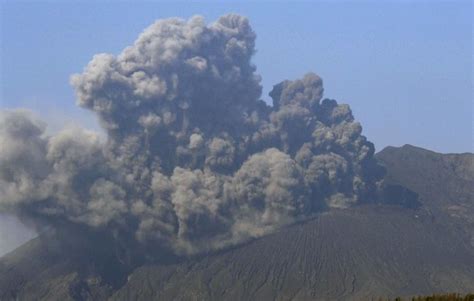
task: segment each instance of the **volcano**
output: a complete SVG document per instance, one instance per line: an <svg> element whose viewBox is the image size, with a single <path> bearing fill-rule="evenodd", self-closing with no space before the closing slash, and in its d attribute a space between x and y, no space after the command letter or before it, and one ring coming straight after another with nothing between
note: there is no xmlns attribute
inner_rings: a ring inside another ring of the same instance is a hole
<svg viewBox="0 0 474 301"><path fill-rule="evenodd" d="M73 236L58 227L41 235L0 259L0 300L281 300L367 300L380 297L408 296L441 292L474 292L474 157L473 153L455 154L441 154L409 145L401 147L387 147L376 155L377 161L387 169L386 181L389 188L383 196L388 201L375 204L361 204L349 209L328 208L309 220L284 227L271 234L220 250L192 256L180 256L159 251L141 250L139 246L131 253L120 244L125 244L103 233L81 235L80 226Z"/></svg>

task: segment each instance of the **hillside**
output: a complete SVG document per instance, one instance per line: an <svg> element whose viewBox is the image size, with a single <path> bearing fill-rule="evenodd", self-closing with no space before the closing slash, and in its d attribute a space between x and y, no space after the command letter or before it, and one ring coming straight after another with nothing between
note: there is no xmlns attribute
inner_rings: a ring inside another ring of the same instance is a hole
<svg viewBox="0 0 474 301"><path fill-rule="evenodd" d="M355 299L364 300L379 296L390 297L452 292L466 293L474 291L474 247L470 243L474 189L473 154L444 155L409 146L398 148L388 147L376 156L388 169L388 182L405 186L418 194L420 206L410 208L394 205L365 205L345 210L332 210L321 214L311 220L288 227L270 235L218 253L192 258L171 258L143 266L144 254L123 254L119 246L110 239L101 236L64 238L61 233L48 233L26 244L0 260L0 300L101 300L107 297L113 300L294 300L338 300Z"/></svg>
<svg viewBox="0 0 474 301"><path fill-rule="evenodd" d="M459 228L466 231L470 237L471 243L474 247L474 154L470 153L456 154L442 154L409 145L398 148L388 147L377 154L377 159L384 164L388 171L386 179L390 182L401 185L419 193L419 200L425 208L440 219L448 218L447 223L456 223Z"/></svg>
<svg viewBox="0 0 474 301"><path fill-rule="evenodd" d="M247 245L221 254L166 267L156 266L139 268L130 277L126 285L113 296L113 300L224 300L262 300L357 299L366 300L374 296L387 296L421 294L448 291L474 291L474 254L456 234L453 229L434 223L431 216L418 214L407 209L375 207L364 207L351 211L335 211L324 214L309 222L291 227Z"/></svg>

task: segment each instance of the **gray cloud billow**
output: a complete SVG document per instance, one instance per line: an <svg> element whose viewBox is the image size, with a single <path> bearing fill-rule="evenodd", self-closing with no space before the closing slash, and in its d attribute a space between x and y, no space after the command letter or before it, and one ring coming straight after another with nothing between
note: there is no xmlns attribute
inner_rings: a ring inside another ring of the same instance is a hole
<svg viewBox="0 0 474 301"><path fill-rule="evenodd" d="M223 247L266 234L284 225L307 218L328 207L345 208L357 203L372 201L384 172L374 159L374 147L361 133L361 125L355 121L349 107L328 99L322 100L323 86L321 78L311 72L299 80L277 83L272 91L273 106L266 105L260 98L261 92L260 79L251 60L255 50L255 34L245 17L227 14L208 26L201 17L160 20L145 30L134 43L118 55L97 54L80 74L72 75L71 82L76 91L78 105L95 113L108 137L103 143L96 134L79 128L68 128L53 136L45 136L45 124L24 111L3 111L0 116L0 211L14 213L32 222L52 224L56 221L83 225L103 231L122 231L132 234L137 241L158 243L180 254L191 254Z"/></svg>

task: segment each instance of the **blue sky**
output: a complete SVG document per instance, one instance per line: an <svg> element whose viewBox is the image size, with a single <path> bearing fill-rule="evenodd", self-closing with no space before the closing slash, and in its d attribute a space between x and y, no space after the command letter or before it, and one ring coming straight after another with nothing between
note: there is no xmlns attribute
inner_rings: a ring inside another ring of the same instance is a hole
<svg viewBox="0 0 474 301"><path fill-rule="evenodd" d="M158 2L68 1L29 2L0 0L0 17L1 23L0 108L27 107L37 112L47 120L53 132L71 121L96 130L97 124L91 113L75 106L74 93L68 82L70 74L80 72L94 54L102 52L118 53L126 46L131 44L143 29L157 19L176 16L186 18L195 14L203 15L209 23L224 13L233 12L248 16L257 35L257 53L254 59L259 74L263 77L264 99L270 99L267 95L272 86L282 80L299 78L310 70L324 78L325 96L351 105L356 118L362 123L365 135L374 142L378 151L389 144L397 146L408 143L442 152L473 152L473 54L472 29L473 9L471 1L393 1L279 2L261 1Z"/></svg>

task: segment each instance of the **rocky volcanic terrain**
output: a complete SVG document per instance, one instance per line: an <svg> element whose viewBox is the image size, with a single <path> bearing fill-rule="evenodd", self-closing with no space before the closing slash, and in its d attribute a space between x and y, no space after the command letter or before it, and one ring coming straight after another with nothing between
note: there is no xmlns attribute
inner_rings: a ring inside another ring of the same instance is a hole
<svg viewBox="0 0 474 301"><path fill-rule="evenodd" d="M179 258L168 254L154 255L155 260L148 260L149 253L139 251L135 254L127 253L113 238L83 236L65 237L61 231L47 232L0 259L0 300L276 300L368 300L382 296L406 296L439 292L474 292L474 154L440 154L407 145L400 148L389 147L377 154L377 159L388 169L387 181L394 187L384 196L388 204L369 204L347 209L334 209L321 213L311 220L292 225L267 236L216 253L189 258Z"/></svg>

